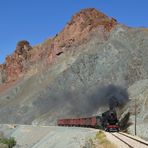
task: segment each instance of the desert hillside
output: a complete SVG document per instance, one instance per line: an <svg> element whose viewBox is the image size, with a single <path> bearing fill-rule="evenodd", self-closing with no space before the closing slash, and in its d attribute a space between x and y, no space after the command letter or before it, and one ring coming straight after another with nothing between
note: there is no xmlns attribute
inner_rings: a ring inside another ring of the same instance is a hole
<svg viewBox="0 0 148 148"><path fill-rule="evenodd" d="M136 99L137 105L137 114L139 130L138 134L143 137L147 137L148 131L143 127L148 126L147 104L148 100L147 94L148 88L148 28L131 28L119 23L113 18L112 19L96 9L89 8L82 10L73 16L62 31L54 37L46 40L46 41L35 46L31 46L27 40L19 41L13 54L7 57L5 63L0 66L0 123L34 124L51 125L55 125L58 118L89 116L99 114L108 108L108 101L111 95L117 97L117 108L121 114L121 112L129 111L131 114L131 125L128 131L133 132L134 114L134 99Z"/></svg>

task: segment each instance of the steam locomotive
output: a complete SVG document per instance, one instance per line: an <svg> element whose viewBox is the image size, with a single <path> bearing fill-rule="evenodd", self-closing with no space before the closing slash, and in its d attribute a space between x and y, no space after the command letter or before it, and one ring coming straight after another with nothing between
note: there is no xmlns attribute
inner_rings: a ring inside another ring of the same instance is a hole
<svg viewBox="0 0 148 148"><path fill-rule="evenodd" d="M60 126L70 126L85 127L89 127L93 128L102 129L109 132L118 132L119 130L119 125L116 112L115 110L109 110L105 112L100 116L96 116L84 118L80 118L68 119L60 119L57 121L57 125Z"/></svg>

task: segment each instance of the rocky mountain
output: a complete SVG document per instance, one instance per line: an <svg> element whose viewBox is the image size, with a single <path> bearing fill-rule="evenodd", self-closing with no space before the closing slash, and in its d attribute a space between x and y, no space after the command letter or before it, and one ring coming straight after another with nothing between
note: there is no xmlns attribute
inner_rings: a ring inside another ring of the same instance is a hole
<svg viewBox="0 0 148 148"><path fill-rule="evenodd" d="M1 77L0 76L1 82L1 83L6 82L14 81L18 79L18 77L22 77L22 75L26 74L26 73L30 67L30 65L35 65L38 60L42 60L46 58L46 60L48 64L53 62L56 57L62 53L68 48L75 45L75 46L81 44L86 40L90 33L90 32L95 31L96 28L101 29L104 31L108 32L117 24L115 19L107 17L107 16L100 12L94 9L86 9L81 11L72 17L71 21L67 24L63 30L53 38L52 39L48 39L43 43L35 47L31 47L28 41L21 41L17 43L16 49L13 55L9 56L6 57L6 59L5 64L0 65Z"/></svg>
<svg viewBox="0 0 148 148"><path fill-rule="evenodd" d="M18 42L15 52L11 55L7 57L5 63L0 66L0 123L42 124L47 125L51 125L55 124L57 119L60 118L86 116L97 114L108 108L108 101L111 96L115 96L117 99L118 108L123 112L127 110L131 112L131 122L134 123L134 99L136 99L138 104L137 109L138 124L142 127L148 125L147 106L148 99L146 93L148 89L148 85L147 81L148 77L148 28L131 28L119 23L113 18L111 18L100 12L95 9L89 8L82 10L73 16L71 20L59 34L52 38L48 39L44 42L33 47L26 40ZM132 128L134 124L132 124L130 131L133 132Z"/></svg>

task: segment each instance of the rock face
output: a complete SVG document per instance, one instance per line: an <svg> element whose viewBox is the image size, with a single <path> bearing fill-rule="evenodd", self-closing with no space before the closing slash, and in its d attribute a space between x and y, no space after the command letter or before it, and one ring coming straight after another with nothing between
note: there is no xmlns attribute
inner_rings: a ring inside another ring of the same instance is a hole
<svg viewBox="0 0 148 148"><path fill-rule="evenodd" d="M12 81L18 79L18 77L20 77L22 73L24 73L26 70L27 69L26 66L27 63L30 58L30 53L29 53L32 48L29 43L29 42L24 40L24 41L17 42L19 43L17 44L16 49L13 55L9 56L6 57L6 61L5 64L1 65L0 69L1 73L1 83L3 83L7 81Z"/></svg>
<svg viewBox="0 0 148 148"><path fill-rule="evenodd" d="M6 57L6 59L5 64L0 65L0 76L1 83L6 82L13 81L17 79L19 77L26 73L26 72L29 68L29 65L34 64L39 60L43 60L43 58L47 60L50 63L52 63L55 57L61 54L65 51L65 49L74 45L79 44L85 41L89 35L89 33L93 31L97 28L102 30L102 32L109 32L117 23L115 19L107 17L107 16L102 13L97 11L96 9L90 9L92 8L88 9L85 9L76 14L61 32L52 39L48 39L47 41L40 45L33 48L30 45L28 41L21 41L17 43L16 49L13 55L9 56ZM45 56L48 55L48 57Z"/></svg>
<svg viewBox="0 0 148 148"><path fill-rule="evenodd" d="M82 10L78 13L72 17L72 19L66 26L63 30L56 38L54 42L54 50L55 50L57 54L59 49L61 50L62 47L68 47L72 46L72 45L83 41L88 36L91 31L95 31L97 29L95 28L102 30L102 32L110 31L117 23L115 19L107 17L107 16L100 12L99 12L95 9L86 9ZM59 52L61 52L60 50Z"/></svg>
<svg viewBox="0 0 148 148"><path fill-rule="evenodd" d="M148 140L148 136L147 138L148 132L148 111L147 113L148 107L148 79L144 79L136 82L131 86L130 85L129 90L131 101L131 103L126 106L127 107L125 108L131 112L131 122L134 124L129 128L129 132L134 133L135 127L135 108L136 106L136 110L137 130L137 135Z"/></svg>
<svg viewBox="0 0 148 148"><path fill-rule="evenodd" d="M0 87L0 123L47 124L45 125L56 124L56 120L59 118L86 116L99 113L102 106L108 107L107 97L113 94L107 92L108 85L113 85L118 90L119 86L125 88L130 92L130 98L136 98L139 100L140 94L144 93L140 91L138 95L132 97L131 93L136 92L136 89L129 89L139 82L144 82L143 80L148 79L148 29L144 28L130 28L122 25L116 22L115 19L108 17L94 9L85 9L74 15L72 19L58 35L51 39L46 40L45 42L34 47L31 47L28 42L24 41L18 43L16 50L12 56L7 57L5 64L1 65L0 79L2 83ZM146 107L139 111L139 117L146 116ZM141 124L147 124L146 118L144 118ZM146 102L148 98L144 97L140 100ZM133 105L133 101L130 101L129 105ZM13 84L10 81L15 80ZM128 105L126 109L130 108Z"/></svg>

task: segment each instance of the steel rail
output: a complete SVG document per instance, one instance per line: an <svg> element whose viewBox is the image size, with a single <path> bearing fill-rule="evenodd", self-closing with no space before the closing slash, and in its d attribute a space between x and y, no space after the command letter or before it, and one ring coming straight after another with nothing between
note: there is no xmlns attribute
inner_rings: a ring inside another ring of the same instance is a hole
<svg viewBox="0 0 148 148"><path fill-rule="evenodd" d="M129 138L136 141L141 143L147 146L148 146L148 143L146 143L142 141L132 137L127 135L123 133L119 133L121 132L117 133L120 134Z"/></svg>
<svg viewBox="0 0 148 148"><path fill-rule="evenodd" d="M128 143L117 136L112 133L110 134L112 135L121 141L125 144L130 148L135 148L132 146Z"/></svg>

